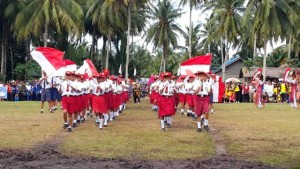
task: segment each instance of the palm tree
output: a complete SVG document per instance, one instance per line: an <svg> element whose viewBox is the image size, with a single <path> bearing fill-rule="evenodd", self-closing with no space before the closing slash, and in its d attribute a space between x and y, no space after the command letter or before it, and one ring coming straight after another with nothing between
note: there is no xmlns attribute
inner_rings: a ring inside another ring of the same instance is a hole
<svg viewBox="0 0 300 169"><path fill-rule="evenodd" d="M162 47L163 51L162 63L163 67L162 70L164 73L166 69L166 65L165 61L168 57L169 51L170 46L177 46L177 39L178 37L177 32L179 33L183 33L183 31L178 25L175 21L175 19L179 18L182 14L179 9L175 9L172 5L170 1L166 0L160 0L156 5L150 4L151 10L150 14L151 18L154 22L150 27L146 35L146 40L148 43L151 42L154 44L154 48L161 47Z"/></svg>
<svg viewBox="0 0 300 169"><path fill-rule="evenodd" d="M132 22L132 12L136 14L137 13L145 8L145 4L146 4L148 0L124 0L124 2L127 6L127 12L128 10L127 17L127 36L126 53L126 57L125 74L125 79L128 79L128 70L129 62L130 46L131 28L132 24L135 24L133 23Z"/></svg>
<svg viewBox="0 0 300 169"><path fill-rule="evenodd" d="M202 24L200 23L194 26L193 27L191 32L189 27L186 27L186 29L188 33L185 32L183 35L185 39L186 46L188 46L187 51L189 51L189 55L194 56L198 55L198 51L202 50L201 49L201 30ZM189 33L192 32L191 36L190 37ZM191 46L190 44L191 42Z"/></svg>
<svg viewBox="0 0 300 169"><path fill-rule="evenodd" d="M290 6L292 1L282 0L249 0L247 4L247 8L244 15L243 22L243 26L253 16L253 23L251 27L251 34L259 34L261 39L260 40L263 45L264 50L263 65L263 76L265 81L266 75L266 63L267 53L266 48L269 41L274 39L277 42L280 37L283 41L287 34L289 35L293 33L293 30L299 20L299 17L296 11ZM295 3L294 5L299 5L299 3Z"/></svg>
<svg viewBox="0 0 300 169"><path fill-rule="evenodd" d="M189 58L193 57L192 56L192 33L193 29L192 16L192 12L193 8L197 8L200 4L206 2L206 0L180 0L180 2L179 6L184 6L189 5L189 35L188 33L189 37L189 41L188 44L190 44L189 47Z"/></svg>
<svg viewBox="0 0 300 169"><path fill-rule="evenodd" d="M224 55L223 50L220 51L222 52L222 68L223 80L225 80L225 63L229 57L229 50L231 45L235 46L239 43L239 39L238 38L240 34L240 19L241 21L240 11L244 2L244 0L216 0L218 1L213 1L210 3L205 4L205 10L213 10L213 11L207 23L207 25L210 29L209 30L209 34L207 39L208 43L213 42L220 42L221 44L221 50L222 49L224 44L225 44L226 51L226 55L224 58Z"/></svg>
<svg viewBox="0 0 300 169"><path fill-rule="evenodd" d="M15 31L18 38L24 38L28 37L32 34L37 36L44 33L44 39L43 37L44 46L47 46L48 37L49 33L49 27L53 27L60 34L62 30L66 30L66 32L76 35L80 35L83 27L83 13L82 9L79 4L75 1L63 0L58 1L56 0L33 0L31 1L27 1L28 5L19 12L16 18L15 23ZM17 1L23 1L19 0Z"/></svg>
<svg viewBox="0 0 300 169"><path fill-rule="evenodd" d="M105 38L103 38L104 44L107 42L106 51L106 57L105 68L108 68L110 50L111 46L111 40L113 35L118 31L122 31L125 27L124 19L125 21L126 19L126 9L123 1L121 0L95 0L94 2L93 0L87 13L87 17L91 17L92 20L92 24L96 26L99 31L104 35L105 35Z"/></svg>

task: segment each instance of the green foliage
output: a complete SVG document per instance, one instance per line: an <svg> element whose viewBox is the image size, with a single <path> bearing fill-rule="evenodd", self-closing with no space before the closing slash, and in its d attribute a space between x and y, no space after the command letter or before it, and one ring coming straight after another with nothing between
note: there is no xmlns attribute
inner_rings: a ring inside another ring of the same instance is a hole
<svg viewBox="0 0 300 169"><path fill-rule="evenodd" d="M30 80L34 78L34 77L38 77L41 76L41 69L40 67L35 61L31 60L27 62L24 64L20 64L22 63L17 64L17 65L14 70L15 77L16 79L25 80Z"/></svg>

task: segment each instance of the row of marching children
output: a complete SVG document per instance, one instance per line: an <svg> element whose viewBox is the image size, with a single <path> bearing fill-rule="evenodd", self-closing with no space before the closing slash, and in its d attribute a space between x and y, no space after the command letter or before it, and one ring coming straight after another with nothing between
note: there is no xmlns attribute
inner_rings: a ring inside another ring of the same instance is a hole
<svg viewBox="0 0 300 169"><path fill-rule="evenodd" d="M161 131L165 131L165 124L169 129L172 125L172 115L174 117L178 104L182 115L186 114L190 117L193 117L197 122L197 132L201 132L203 128L208 131L209 129L209 125L208 121L209 117L209 112L213 112L212 105L212 86L214 82L213 78L208 76L210 74L200 71L193 75L185 76L180 76L178 80L174 75L173 77L169 71L160 75L160 77L156 77L154 82L150 86L150 101L153 110L158 111L158 116L160 120L161 124ZM187 114L186 112L185 107L187 107Z"/></svg>
<svg viewBox="0 0 300 169"><path fill-rule="evenodd" d="M98 128L101 129L108 126L108 122L115 120L119 115L126 107L126 103L129 99L128 90L129 86L127 85L125 80L120 76L118 78L115 76L109 76L109 70L104 70L104 71L90 78L86 77L86 75L80 74L75 74L75 72L67 71L65 75L65 79L61 82L60 91L62 95L62 101L63 117L64 123L63 128L70 132L72 131L72 128L77 127L79 123L84 123L87 116L93 117L92 116L93 113L95 116L95 123Z"/></svg>

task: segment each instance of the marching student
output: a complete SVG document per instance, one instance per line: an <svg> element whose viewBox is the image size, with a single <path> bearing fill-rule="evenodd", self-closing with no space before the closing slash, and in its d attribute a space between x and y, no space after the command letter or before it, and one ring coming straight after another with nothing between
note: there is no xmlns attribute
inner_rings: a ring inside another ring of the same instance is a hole
<svg viewBox="0 0 300 169"><path fill-rule="evenodd" d="M288 82L289 83L291 87L291 91L289 95L289 98L290 104L292 108L296 108L298 107L297 104L297 95L296 97L297 90L298 80L297 80L295 71L289 71L286 76L285 78L287 83Z"/></svg>
<svg viewBox="0 0 300 169"><path fill-rule="evenodd" d="M44 109L44 102L47 101L49 105L49 110L52 114L51 96L51 94L50 90L51 86L50 82L51 80L47 75L45 71L42 72L43 76L39 81L40 84L42 88L41 91L41 109L40 113L43 113L44 112L43 107Z"/></svg>
<svg viewBox="0 0 300 169"><path fill-rule="evenodd" d="M75 96L75 92L80 90L76 89L76 85L74 79L74 72L68 71L67 71L65 75L65 79L61 84L60 92L62 95L62 100L63 114L64 124L63 128L70 132L72 131L73 119L74 114L77 110L77 101Z"/></svg>
<svg viewBox="0 0 300 169"><path fill-rule="evenodd" d="M171 127L172 119L172 115L176 114L175 113L175 100L174 96L175 92L175 88L174 84L172 84L170 80L171 76L171 72L167 72L163 74L163 81L160 83L159 88L160 99L159 100L159 106L158 115L161 120L161 131L165 131L165 120L166 118L167 122L168 127Z"/></svg>
<svg viewBox="0 0 300 169"><path fill-rule="evenodd" d="M186 96L186 91L184 79L188 76L183 76L183 75L180 77L181 81L176 83L176 85L178 92L179 105L181 110L180 109L181 115L183 115L185 114Z"/></svg>
<svg viewBox="0 0 300 169"><path fill-rule="evenodd" d="M97 81L95 85L93 90L95 95L93 99L93 109L98 122L99 122L99 129L103 129L104 121L104 114L107 114L108 112L107 101L104 95L105 87L106 89L105 83L106 75L102 72L97 75Z"/></svg>
<svg viewBox="0 0 300 169"><path fill-rule="evenodd" d="M157 111L158 109L158 104L157 100L158 96L158 90L160 82L160 81L156 75L154 79L155 80L150 86L150 97L149 95L150 99L150 103L152 104L152 109L153 111Z"/></svg>
<svg viewBox="0 0 300 169"><path fill-rule="evenodd" d="M197 124L197 132L201 132L203 123L202 125L201 123L204 122L204 129L209 130L208 124L209 112L209 106L210 98L209 94L213 93L212 92L212 85L208 79L208 75L204 72L198 72L194 74L199 77L199 81L198 81L195 83L193 88L195 92L194 102L195 108L194 106L196 116L198 117L196 118ZM204 118L203 116L204 114Z"/></svg>
<svg viewBox="0 0 300 169"><path fill-rule="evenodd" d="M187 116L190 117L195 117L194 110L194 102L193 98L194 92L193 88L195 80L195 76L193 75L189 75L191 76L188 76L187 80L184 81L185 85L183 86L185 86L186 94L186 102L188 106Z"/></svg>
<svg viewBox="0 0 300 169"><path fill-rule="evenodd" d="M263 90L263 84L264 84L262 80L263 80L263 75L262 77L261 71L258 71L253 78L254 81L256 81L256 88L255 103L257 107L262 109L264 106L264 102L262 94Z"/></svg>

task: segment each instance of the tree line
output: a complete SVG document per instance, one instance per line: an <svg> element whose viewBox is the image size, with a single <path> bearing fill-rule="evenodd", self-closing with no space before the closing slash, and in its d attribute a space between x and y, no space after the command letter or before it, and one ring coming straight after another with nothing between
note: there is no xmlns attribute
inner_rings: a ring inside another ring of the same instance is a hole
<svg viewBox="0 0 300 169"><path fill-rule="evenodd" d="M74 61L79 65L87 58L91 59L99 70L109 68L116 74L121 63L124 67L125 77L132 76L134 68L138 69L137 76L148 76L153 73L159 73L159 71L171 71L176 72L180 62L190 57L207 53L213 53L212 69L217 69L221 67L225 78L225 63L229 58L229 50L236 47L246 66L274 66L285 63L293 67L299 67L300 47L300 12L300 0L180 0L179 4L169 0L1 0L0 5L1 70L0 75L1 79L28 78L40 75L37 64L31 60L30 51L34 46L46 46L53 47L66 52L65 57ZM278 49L267 57L266 49L268 43L273 42L286 42L286 45ZM185 12L189 13L189 26L183 29L177 21ZM191 18L196 17L205 12L210 12L210 17L200 23L193 23ZM142 45L131 41L135 36L140 36L145 41ZM179 46L179 35L185 39L185 46ZM147 51L146 44L153 44L154 51ZM92 40L91 45L85 40L86 35L90 35Z"/></svg>

